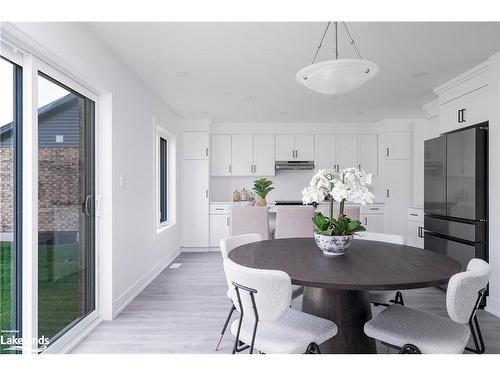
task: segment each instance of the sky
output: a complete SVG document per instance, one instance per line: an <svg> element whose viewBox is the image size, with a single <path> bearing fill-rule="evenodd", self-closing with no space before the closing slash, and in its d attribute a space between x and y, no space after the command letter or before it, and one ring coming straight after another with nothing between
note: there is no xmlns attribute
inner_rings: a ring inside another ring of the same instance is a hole
<svg viewBox="0 0 500 375"><path fill-rule="evenodd" d="M12 122L13 116L13 67L11 63L1 58L0 59L0 126L3 126ZM69 92L61 87L42 77L38 77L38 108L43 107L43 106L68 94Z"/></svg>

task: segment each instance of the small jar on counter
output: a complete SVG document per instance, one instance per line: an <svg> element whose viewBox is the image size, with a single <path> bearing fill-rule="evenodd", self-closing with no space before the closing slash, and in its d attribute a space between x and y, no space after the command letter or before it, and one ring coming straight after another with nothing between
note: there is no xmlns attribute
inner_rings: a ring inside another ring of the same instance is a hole
<svg viewBox="0 0 500 375"><path fill-rule="evenodd" d="M240 194L240 197L241 201L247 201L248 199L248 191L244 188L243 188Z"/></svg>
<svg viewBox="0 0 500 375"><path fill-rule="evenodd" d="M239 192L238 191L234 191L233 194L233 202L237 202L241 201L241 197Z"/></svg>

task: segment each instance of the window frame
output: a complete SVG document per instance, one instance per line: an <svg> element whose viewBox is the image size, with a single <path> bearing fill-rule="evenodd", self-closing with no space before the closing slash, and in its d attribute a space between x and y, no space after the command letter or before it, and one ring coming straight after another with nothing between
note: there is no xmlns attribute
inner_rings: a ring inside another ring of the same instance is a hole
<svg viewBox="0 0 500 375"><path fill-rule="evenodd" d="M172 227L176 224L176 150L176 140L175 136L160 125L153 118L155 152L154 156L155 162L154 184L155 194L154 210L155 230L155 235L159 234L165 230ZM166 189L167 206L166 221L161 222L161 195L160 150L160 140L163 138L167 143L167 149L166 178L167 182Z"/></svg>
<svg viewBox="0 0 500 375"><path fill-rule="evenodd" d="M169 199L168 195L169 189L169 178L168 174L169 168L169 141L164 137L160 135L158 138L160 151L159 158L159 187L159 208L160 212L159 225L162 226L168 225L169 221L169 211L168 213Z"/></svg>

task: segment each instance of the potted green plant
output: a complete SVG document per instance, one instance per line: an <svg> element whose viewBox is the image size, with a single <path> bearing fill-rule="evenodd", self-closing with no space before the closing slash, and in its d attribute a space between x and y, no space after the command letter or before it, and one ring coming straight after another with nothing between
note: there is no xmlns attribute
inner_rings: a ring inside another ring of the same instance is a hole
<svg viewBox="0 0 500 375"><path fill-rule="evenodd" d="M322 249L324 254L329 255L341 255L345 253L349 247L354 237L354 233L367 230L361 224L360 220L352 220L344 214L344 206L346 201L361 204L373 203L374 196L368 189L366 185L371 184L371 176L356 168L347 168L339 171L332 169L324 169L319 171L311 180L310 185L303 190L303 204L319 203L325 200L329 200L329 216L327 217L320 213L316 213L312 219L314 225L316 229L314 235L317 245ZM333 209L334 201L339 202L339 215L334 218Z"/></svg>
<svg viewBox="0 0 500 375"><path fill-rule="evenodd" d="M267 204L266 197L268 193L274 189L275 188L271 186L273 182L272 181L265 178L261 178L254 181L254 185L253 190L259 197L260 198L257 202L258 206L266 206Z"/></svg>

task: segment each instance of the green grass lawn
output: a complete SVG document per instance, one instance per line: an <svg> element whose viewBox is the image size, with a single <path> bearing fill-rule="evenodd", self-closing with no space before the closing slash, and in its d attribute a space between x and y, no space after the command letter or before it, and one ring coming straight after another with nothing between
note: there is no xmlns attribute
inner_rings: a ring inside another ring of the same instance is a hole
<svg viewBox="0 0 500 375"><path fill-rule="evenodd" d="M65 245L55 245L39 246L38 255L39 259L38 276L38 307L39 311L38 328L38 336L53 337L65 327L83 314L85 306L81 297L82 291L80 287L80 252L78 244L67 244ZM12 329L13 306L12 301L12 251L10 243L2 242L0 246L0 282L0 296L1 300L0 315L0 329Z"/></svg>

